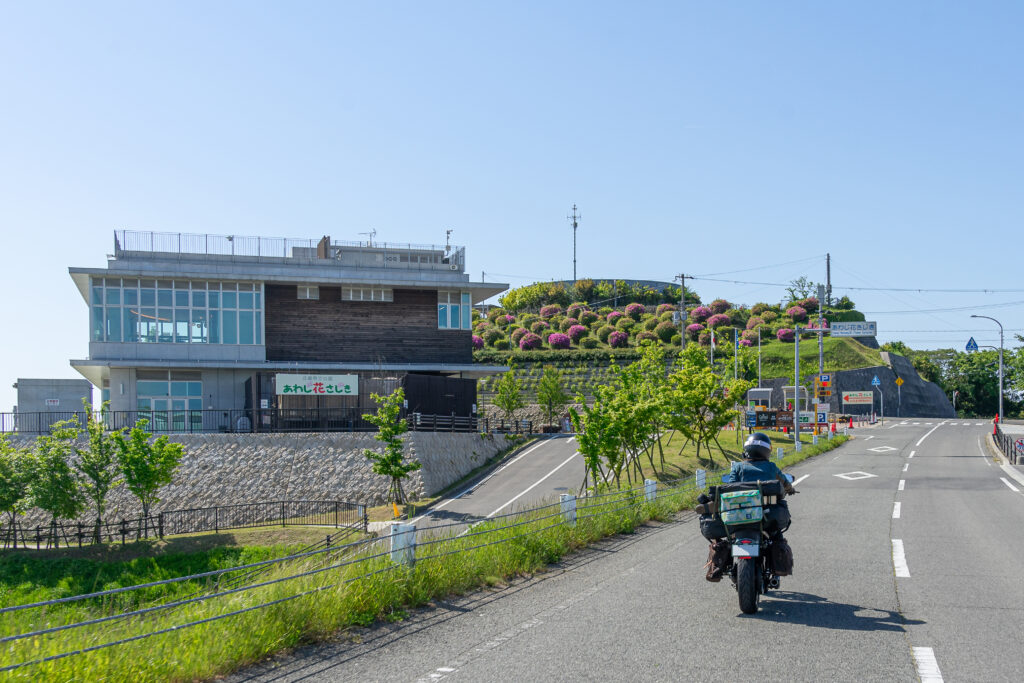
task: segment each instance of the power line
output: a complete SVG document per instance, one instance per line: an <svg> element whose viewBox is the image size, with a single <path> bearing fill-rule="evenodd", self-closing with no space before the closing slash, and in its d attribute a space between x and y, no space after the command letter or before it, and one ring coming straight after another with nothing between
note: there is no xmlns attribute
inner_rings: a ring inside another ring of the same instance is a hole
<svg viewBox="0 0 1024 683"><path fill-rule="evenodd" d="M795 265L819 260L822 256L814 256L808 258L800 259L788 262L778 263L750 268L716 273L711 273L700 276L687 276L690 277L705 277L738 273L748 272L767 269L776 268L789 265Z"/></svg>
<svg viewBox="0 0 1024 683"><path fill-rule="evenodd" d="M867 315L906 314L919 314L949 312L974 310L978 309L1011 307L1015 306L1024 305L1024 300L992 304L981 304L969 306L955 307L948 307L933 309L923 309L896 311L864 311L863 313Z"/></svg>
<svg viewBox="0 0 1024 683"><path fill-rule="evenodd" d="M986 288L982 289L938 288L905 288L883 287L866 287L833 285L834 289L857 291L901 292L924 293L984 293L988 294L1007 293L1024 293L1024 289L1006 289ZM732 284L777 287L791 287L793 283L778 283L724 279L701 276L692 276L692 279L720 282Z"/></svg>

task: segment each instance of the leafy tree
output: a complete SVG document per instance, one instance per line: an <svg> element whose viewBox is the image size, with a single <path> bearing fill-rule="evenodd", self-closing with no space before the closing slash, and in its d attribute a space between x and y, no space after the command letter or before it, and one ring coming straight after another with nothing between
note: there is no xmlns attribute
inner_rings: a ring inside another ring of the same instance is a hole
<svg viewBox="0 0 1024 683"><path fill-rule="evenodd" d="M613 476L618 487L625 460L619 432L623 423L618 417L615 403L616 389L609 385L602 385L595 388L593 405L589 405L583 395L577 396L577 403L583 407L580 412L574 407L570 407L570 418L573 424L579 451L583 455L587 472L592 476L595 486L606 480L605 468Z"/></svg>
<svg viewBox="0 0 1024 683"><path fill-rule="evenodd" d="M880 346L880 350L883 351L893 353L907 357L912 356L912 351L910 347L903 342L898 340L896 341L888 342Z"/></svg>
<svg viewBox="0 0 1024 683"><path fill-rule="evenodd" d="M513 422L516 418L516 412L524 407L525 403L522 394L522 384L516 375L516 370L512 368L501 376L495 387L495 394L492 400L493 405L503 412L506 421Z"/></svg>
<svg viewBox="0 0 1024 683"><path fill-rule="evenodd" d="M547 423L551 424L569 402L570 398L563 388L563 375L561 371L547 364L544 368L543 374L537 385L536 394L537 400L543 410Z"/></svg>
<svg viewBox="0 0 1024 683"><path fill-rule="evenodd" d="M29 496L32 504L51 515L51 538L56 542L56 528L58 520L76 518L84 506L84 500L71 461L71 457L74 451L74 442L79 433L77 418L59 422L52 425L50 434L38 437L36 444L35 473L29 486Z"/></svg>
<svg viewBox="0 0 1024 683"><path fill-rule="evenodd" d="M117 445L113 434L106 431L103 416L109 408L109 401L102 405L101 414L97 416L88 400L82 399L87 418L85 431L88 436L87 446L83 448L76 447L78 458L73 465L79 474L82 489L86 497L92 501L96 513L93 538L95 542L100 543L100 531L103 517L106 511L106 499L110 490L120 482L116 453Z"/></svg>
<svg viewBox="0 0 1024 683"><path fill-rule="evenodd" d="M789 301L795 301L807 298L816 292L817 288L817 284L805 277L806 276L802 276L790 282L790 286L786 287L785 289L789 297Z"/></svg>
<svg viewBox="0 0 1024 683"><path fill-rule="evenodd" d="M139 501L144 518L149 516L152 506L159 502L158 491L171 482L184 454L183 446L178 443L169 442L167 436L163 435L151 441L152 434L145 430L149 421L141 418L126 436L122 431L114 432L111 436L116 446L116 458L127 488Z"/></svg>
<svg viewBox="0 0 1024 683"><path fill-rule="evenodd" d="M34 472L34 461L30 450L16 447L10 443L6 434L0 434L0 514L7 513L9 518L8 531L16 546L17 537L15 533L17 515L23 515L28 505L30 488Z"/></svg>
<svg viewBox="0 0 1024 683"><path fill-rule="evenodd" d="M378 406L377 414L367 414L362 417L379 428L374 438L384 444L383 453L370 449L364 449L364 455L373 462L372 468L375 473L391 478L388 500L395 506L395 512L397 517L397 506L405 503L405 494L401 483L412 472L422 468L421 462L404 460L404 445L401 437L408 429L408 424L399 416L405 398L403 388L398 388L389 395L383 396L373 393L371 397Z"/></svg>
<svg viewBox="0 0 1024 683"><path fill-rule="evenodd" d="M844 295L834 302L833 303L832 308L839 310L852 310L855 308L855 304L848 296Z"/></svg>

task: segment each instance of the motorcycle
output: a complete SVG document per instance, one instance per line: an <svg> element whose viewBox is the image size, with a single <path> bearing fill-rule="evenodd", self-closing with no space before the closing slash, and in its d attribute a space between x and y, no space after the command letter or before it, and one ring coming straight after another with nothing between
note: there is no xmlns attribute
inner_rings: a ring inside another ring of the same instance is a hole
<svg viewBox="0 0 1024 683"><path fill-rule="evenodd" d="M724 527L726 538L731 547L727 566L723 567L723 573L729 577L738 594L740 610L747 615L757 613L760 596L780 586L780 574L785 575L791 572L791 553L789 557L789 567L777 566L790 551L785 543L778 547L777 536L769 531L772 506L776 506L783 496L783 486L779 481L733 482L730 475L725 475L720 486L709 488L714 503L707 506ZM783 474L791 484L793 479L789 474ZM788 524L777 532L785 532Z"/></svg>

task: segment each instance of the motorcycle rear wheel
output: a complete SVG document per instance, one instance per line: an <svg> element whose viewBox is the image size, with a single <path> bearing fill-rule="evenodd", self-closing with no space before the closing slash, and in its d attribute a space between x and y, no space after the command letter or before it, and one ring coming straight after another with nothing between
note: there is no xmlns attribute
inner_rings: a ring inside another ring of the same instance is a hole
<svg viewBox="0 0 1024 683"><path fill-rule="evenodd" d="M754 558L737 559L736 589L738 593L740 610L745 614L755 614L758 610L758 563Z"/></svg>

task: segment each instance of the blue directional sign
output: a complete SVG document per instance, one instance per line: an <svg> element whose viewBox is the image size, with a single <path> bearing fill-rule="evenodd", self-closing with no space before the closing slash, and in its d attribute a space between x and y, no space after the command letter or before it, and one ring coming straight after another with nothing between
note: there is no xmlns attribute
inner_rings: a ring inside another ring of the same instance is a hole
<svg viewBox="0 0 1024 683"><path fill-rule="evenodd" d="M880 386L881 382L877 375L875 375L872 380L871 382L872 386Z"/></svg>
<svg viewBox="0 0 1024 683"><path fill-rule="evenodd" d="M970 352L974 352L979 350L978 344L972 336L966 344L966 351Z"/></svg>

